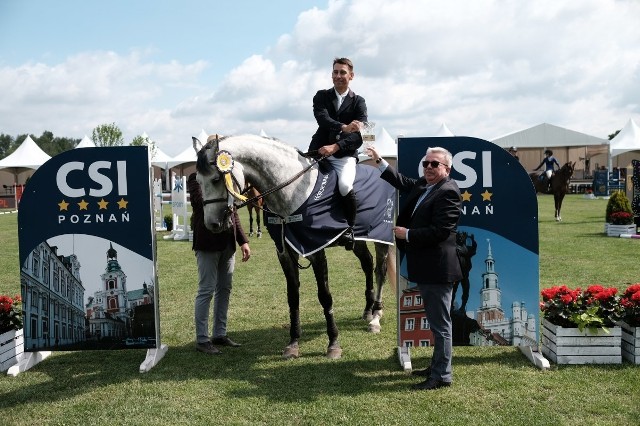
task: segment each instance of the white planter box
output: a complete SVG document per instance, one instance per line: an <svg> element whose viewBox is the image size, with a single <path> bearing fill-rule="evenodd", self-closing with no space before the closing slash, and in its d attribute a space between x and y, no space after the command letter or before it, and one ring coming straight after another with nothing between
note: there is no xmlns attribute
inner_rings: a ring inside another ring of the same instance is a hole
<svg viewBox="0 0 640 426"><path fill-rule="evenodd" d="M6 371L13 365L18 363L23 352L23 329L18 330L13 330L0 335L0 372Z"/></svg>
<svg viewBox="0 0 640 426"><path fill-rule="evenodd" d="M558 364L622 364L621 336L622 332L620 327L609 327L610 333L606 333L601 329L595 334L586 329L581 331L577 328L566 328L555 325L544 319L542 333L542 353L552 361Z"/></svg>
<svg viewBox="0 0 640 426"><path fill-rule="evenodd" d="M622 357L633 364L640 365L640 327L633 327L624 322L619 323L622 331L621 340Z"/></svg>
<svg viewBox="0 0 640 426"><path fill-rule="evenodd" d="M605 223L605 233L609 236L619 237L621 233L622 234L636 234L636 224L628 225L614 225L609 223Z"/></svg>

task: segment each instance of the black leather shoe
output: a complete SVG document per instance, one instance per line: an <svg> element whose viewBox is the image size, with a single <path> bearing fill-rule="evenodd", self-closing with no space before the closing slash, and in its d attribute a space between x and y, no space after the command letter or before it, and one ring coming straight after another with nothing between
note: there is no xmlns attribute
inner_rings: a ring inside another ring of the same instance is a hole
<svg viewBox="0 0 640 426"><path fill-rule="evenodd" d="M431 372L431 368L430 366L425 369L419 370L414 370L412 371L412 375L416 376L425 377L430 377Z"/></svg>
<svg viewBox="0 0 640 426"><path fill-rule="evenodd" d="M452 382L447 382L436 379L429 379L425 381L411 386L412 390L431 390L451 386Z"/></svg>
<svg viewBox="0 0 640 426"><path fill-rule="evenodd" d="M241 344L233 341L227 336L222 336L224 337L215 338L211 339L212 344L222 346L237 347L241 346Z"/></svg>

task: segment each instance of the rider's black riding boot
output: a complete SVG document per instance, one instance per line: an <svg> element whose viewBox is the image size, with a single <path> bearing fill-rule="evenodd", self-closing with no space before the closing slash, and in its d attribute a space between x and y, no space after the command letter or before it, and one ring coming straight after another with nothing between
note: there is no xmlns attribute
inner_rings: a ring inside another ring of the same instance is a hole
<svg viewBox="0 0 640 426"><path fill-rule="evenodd" d="M344 243L345 249L348 250L353 250L354 242L354 235L353 228L355 221L357 210L357 200L355 192L352 190L348 193L342 197L343 205L344 210L346 219L349 227L342 236L341 239Z"/></svg>

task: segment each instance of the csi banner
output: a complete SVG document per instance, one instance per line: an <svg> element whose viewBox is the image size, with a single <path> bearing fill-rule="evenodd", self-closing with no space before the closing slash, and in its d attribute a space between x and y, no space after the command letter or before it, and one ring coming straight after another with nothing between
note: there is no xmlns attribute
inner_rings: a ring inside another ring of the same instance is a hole
<svg viewBox="0 0 640 426"><path fill-rule="evenodd" d="M453 154L452 178L456 180L462 195L462 213L457 233L458 255L465 278L456 284L452 312L454 345L490 346L494 345L537 346L538 339L539 289L539 245L536 195L527 172L511 154L494 144L484 140L468 137L433 137L429 138L400 138L398 142L398 170L405 176L419 178L424 173L421 164L429 147L443 146ZM433 345L433 339L416 284L407 280L405 255L399 251L399 344L406 347ZM400 206L406 201L401 193Z"/></svg>
<svg viewBox="0 0 640 426"><path fill-rule="evenodd" d="M24 351L141 348L155 348L159 346L158 307L155 249L155 235L153 230L150 167L147 147L109 147L71 150L53 157L34 173L24 191L18 213L19 235L19 254L24 316Z"/></svg>

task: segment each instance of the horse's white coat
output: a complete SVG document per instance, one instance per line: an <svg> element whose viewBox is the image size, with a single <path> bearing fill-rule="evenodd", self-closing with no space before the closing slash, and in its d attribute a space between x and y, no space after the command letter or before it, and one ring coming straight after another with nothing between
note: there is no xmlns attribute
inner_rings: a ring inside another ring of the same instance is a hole
<svg viewBox="0 0 640 426"><path fill-rule="evenodd" d="M219 141L219 149L230 153L236 165L240 163L244 173L244 180L253 182L257 189L262 193L288 180L311 164L311 160L301 156L296 149L280 141L255 135L241 135L228 137ZM288 216L292 213L307 200L313 189L318 175L317 166L314 166L289 185L263 198L270 210L284 217ZM226 190L221 180L217 182L212 181L217 171L210 175L203 175L199 177L205 199L217 198L226 196ZM221 203L205 205L205 217L220 217L225 205ZM213 161L216 152L211 148L207 153L210 162Z"/></svg>

